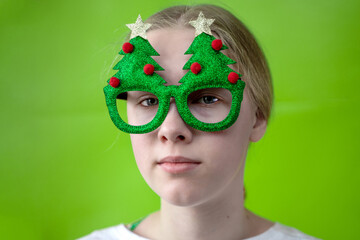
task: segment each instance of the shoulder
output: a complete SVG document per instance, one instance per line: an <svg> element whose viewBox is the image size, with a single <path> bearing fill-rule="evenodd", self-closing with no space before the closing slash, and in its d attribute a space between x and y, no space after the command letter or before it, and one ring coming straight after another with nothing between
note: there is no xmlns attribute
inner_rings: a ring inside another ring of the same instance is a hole
<svg viewBox="0 0 360 240"><path fill-rule="evenodd" d="M146 239L139 236L130 231L124 224L118 224L120 225L113 226L106 228L97 230L90 233L90 234L77 239L75 240L146 240Z"/></svg>
<svg viewBox="0 0 360 240"><path fill-rule="evenodd" d="M320 240L320 239L306 234L295 228L288 226L282 224L278 222L276 222L273 227L272 227L265 232L259 235L249 239L254 240L283 240Z"/></svg>

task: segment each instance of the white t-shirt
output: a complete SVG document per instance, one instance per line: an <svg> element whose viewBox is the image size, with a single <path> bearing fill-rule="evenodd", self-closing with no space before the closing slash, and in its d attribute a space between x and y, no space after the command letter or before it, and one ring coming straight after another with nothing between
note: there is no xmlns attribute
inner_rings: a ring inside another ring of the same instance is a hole
<svg viewBox="0 0 360 240"><path fill-rule="evenodd" d="M320 239L310 236L294 228L276 222L273 226L266 231L256 236L249 238L243 240L320 240ZM103 229L97 230L88 235L76 240L150 240L147 238L141 237L128 229L124 224L114 226Z"/></svg>

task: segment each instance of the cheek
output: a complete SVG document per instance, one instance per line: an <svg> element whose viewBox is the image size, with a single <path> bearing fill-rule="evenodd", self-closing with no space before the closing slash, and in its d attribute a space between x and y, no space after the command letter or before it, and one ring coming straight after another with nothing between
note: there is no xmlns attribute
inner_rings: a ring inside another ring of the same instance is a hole
<svg viewBox="0 0 360 240"><path fill-rule="evenodd" d="M233 141L229 142L225 142L227 143L221 146L218 146L217 151L212 151L212 155L216 157L218 159L217 164L220 168L232 168L239 164L244 155L244 153L246 154L247 149L247 145L243 140L242 142L236 141Z"/></svg>
<svg viewBox="0 0 360 240"><path fill-rule="evenodd" d="M215 133L211 136L208 135L204 137L203 141L198 142L202 144L197 149L205 149L205 151L201 151L202 156L205 162L207 158L213 170L221 171L226 169L229 170L238 166L243 158L244 152L246 155L247 147L247 137L243 135L239 135L235 134L234 130L226 131Z"/></svg>
<svg viewBox="0 0 360 240"><path fill-rule="evenodd" d="M219 187L222 185L226 185L233 181L233 180L238 178L242 179L245 160L246 158L247 146L248 145L233 141L227 148L223 147L221 151L219 148L219 154L218 152L216 161L212 167L215 174L213 174L213 182Z"/></svg>
<svg viewBox="0 0 360 240"><path fill-rule="evenodd" d="M131 141L131 143L135 159L140 170L144 164L147 160L147 156L149 156L149 150L151 149L149 141L147 139L146 134L132 134L130 135Z"/></svg>
<svg viewBox="0 0 360 240"><path fill-rule="evenodd" d="M233 175L242 165L245 160L248 148L249 140L249 128L242 123L239 118L238 121L228 129L221 132L214 133L210 142L213 144L204 149L209 149L209 151L205 151L206 157L214 160L214 169L225 174L227 173Z"/></svg>

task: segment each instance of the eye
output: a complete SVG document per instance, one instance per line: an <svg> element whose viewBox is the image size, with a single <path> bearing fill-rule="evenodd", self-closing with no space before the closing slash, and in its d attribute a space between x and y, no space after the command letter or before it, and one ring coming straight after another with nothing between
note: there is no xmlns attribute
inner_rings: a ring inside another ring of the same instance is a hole
<svg viewBox="0 0 360 240"><path fill-rule="evenodd" d="M219 101L219 99L213 96L204 96L199 99L204 100L202 101L206 104L216 103L215 102Z"/></svg>
<svg viewBox="0 0 360 240"><path fill-rule="evenodd" d="M219 101L219 99L217 97L209 95L204 95L206 96L199 96L195 98L192 102L194 104L198 103L201 104L208 105L213 104Z"/></svg>
<svg viewBox="0 0 360 240"><path fill-rule="evenodd" d="M148 98L140 102L141 105L148 107L153 106L158 104L158 99L156 98Z"/></svg>

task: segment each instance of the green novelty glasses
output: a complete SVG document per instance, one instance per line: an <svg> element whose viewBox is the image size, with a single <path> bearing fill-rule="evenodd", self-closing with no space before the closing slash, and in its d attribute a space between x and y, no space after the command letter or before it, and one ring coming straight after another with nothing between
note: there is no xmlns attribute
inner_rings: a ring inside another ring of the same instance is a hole
<svg viewBox="0 0 360 240"><path fill-rule="evenodd" d="M243 96L243 91L246 84L240 80L234 84L227 81L225 83L215 83L187 82L180 85L172 85L168 86L162 85L157 85L153 86L146 84L139 84L133 85L129 82L121 84L118 88L114 88L109 85L104 88L104 92L106 97L106 103L112 120L116 127L125 132L134 134L147 133L153 131L162 124L168 113L170 106L171 97L174 97L178 112L186 124L196 129L204 131L218 131L223 130L229 127L235 122L238 117Z"/></svg>
<svg viewBox="0 0 360 240"><path fill-rule="evenodd" d="M191 69L179 81L180 85L172 85L166 86L166 81L154 71L164 70L150 56L159 56L147 40L139 36L132 38L129 43L124 44L120 54L125 56L115 65L114 69L119 71L108 81L108 85L104 89L105 97L110 116L116 127L125 132L136 134L151 132L161 125L169 112L171 99L173 97L180 115L184 122L193 128L208 132L224 130L232 125L237 119L239 114L245 86L245 82L240 79L241 75L226 65L237 63L223 54L221 50L228 49L216 38L203 32L197 36L185 54L193 54L182 69Z"/></svg>

